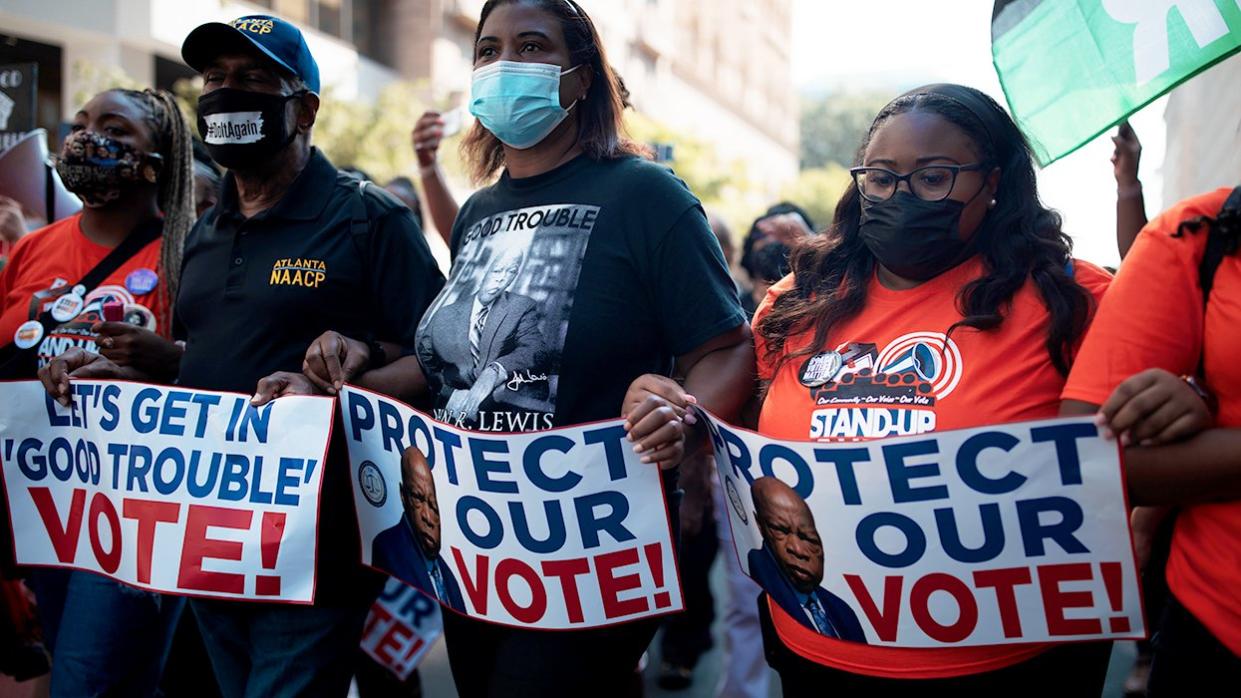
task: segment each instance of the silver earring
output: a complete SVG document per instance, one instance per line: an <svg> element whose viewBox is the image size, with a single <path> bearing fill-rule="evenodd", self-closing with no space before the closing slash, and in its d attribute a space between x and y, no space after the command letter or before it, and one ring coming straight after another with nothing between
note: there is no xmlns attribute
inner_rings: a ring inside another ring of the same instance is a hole
<svg viewBox="0 0 1241 698"><path fill-rule="evenodd" d="M988 203L988 205L987 205L989 209L993 209L996 207L997 203L996 199L991 199Z"/></svg>

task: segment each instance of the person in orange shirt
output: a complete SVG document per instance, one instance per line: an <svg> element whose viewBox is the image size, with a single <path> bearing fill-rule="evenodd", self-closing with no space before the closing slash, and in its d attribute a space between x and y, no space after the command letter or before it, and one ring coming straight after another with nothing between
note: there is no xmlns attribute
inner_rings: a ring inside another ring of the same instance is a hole
<svg viewBox="0 0 1241 698"><path fill-rule="evenodd" d="M165 92L110 90L93 97L76 115L57 166L66 186L84 201L84 210L21 238L0 275L0 372L8 379L34 379L38 368L73 346L98 351L122 365L141 354L146 370L156 375L174 372L181 351L170 339L170 298L175 293L182 246L194 219L191 142L188 127L172 96ZM29 577L36 594L44 641L52 654L51 696L112 695L155 696L159 677L184 600L129 588L92 573L49 568L33 571Z"/></svg>
<svg viewBox="0 0 1241 698"><path fill-rule="evenodd" d="M1241 683L1241 429L1241 365L1236 360L1241 338L1241 259L1235 254L1241 219L1231 218L1232 245L1215 269L1213 284L1205 284L1200 268L1208 248L1208 219L1218 219L1231 190L1224 188L1183 201L1149 222L1142 230L1100 308L1063 393L1065 415L1092 414L1125 444L1125 466L1130 501L1138 506L1133 516L1135 542L1141 559L1160 520L1178 506L1165 576L1171 595L1156 626L1149 696L1214 694Z"/></svg>
<svg viewBox="0 0 1241 698"><path fill-rule="evenodd" d="M35 379L35 371L72 347L98 352L123 365L140 359L152 375L174 375L181 351L171 340L171 300L175 293L183 243L195 220L191 136L173 97L167 92L115 90L99 93L76 114L59 159L58 170L65 185L86 203L82 211L23 237L14 247L9 263L0 273L0 377ZM105 272L87 286L86 281Z"/></svg>
<svg viewBox="0 0 1241 698"><path fill-rule="evenodd" d="M1078 344L1111 277L1096 266L1072 259L1070 239L1061 231L1059 217L1040 203L1029 145L1006 113L983 92L957 85L932 85L910 91L885 106L873 123L829 233L804 243L792 256L792 274L772 287L754 319L759 376L767 385L757 429L772 438L796 440L859 440L1053 417ZM1052 691L1069 685L1082 695L1099 694L1106 672L1111 643L997 645L976 647L892 648L824 637L765 597L759 600L768 662L780 673L785 696L922 694L938 687L958 696L991 695L1004 690Z"/></svg>

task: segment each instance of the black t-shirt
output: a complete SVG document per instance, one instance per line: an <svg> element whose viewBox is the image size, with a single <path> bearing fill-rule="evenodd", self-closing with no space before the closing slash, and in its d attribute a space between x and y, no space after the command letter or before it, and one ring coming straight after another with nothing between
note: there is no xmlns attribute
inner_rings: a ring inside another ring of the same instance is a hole
<svg viewBox="0 0 1241 698"><path fill-rule="evenodd" d="M218 204L200 219L187 242L176 309L176 334L187 341L178 383L191 388L253 393L259 379L277 371L300 372L309 343L329 329L357 339L370 338L412 347L419 318L442 287L443 278L409 209L377 185L360 188L358 181L339 172L317 149L286 195L273 207L246 220L238 211L236 185L230 174ZM317 605L368 603L367 593L377 592L376 581L359 568L358 536L351 495L348 456L338 428L325 463L320 513Z"/></svg>
<svg viewBox="0 0 1241 698"><path fill-rule="evenodd" d="M357 339L371 338L412 348L418 321L444 283L423 235L408 208L375 184L360 189L358 181L340 172L317 150L279 204L246 220L238 211L235 182L228 176L219 204L201 218L187 241L177 307L178 333L186 342L179 383L191 388L253 393L259 379L277 371L299 372L309 343L329 329Z"/></svg>
<svg viewBox="0 0 1241 698"><path fill-rule="evenodd" d="M497 183L473 195L460 210L453 231L453 267L449 280L418 329L417 353L432 389L436 418L471 429L504 432L528 431L618 417L627 386L642 373L669 374L675 358L744 323L744 316L720 248L699 203L683 182L662 166L634 157L601 162L581 156L551 172L515 180L505 173Z"/></svg>

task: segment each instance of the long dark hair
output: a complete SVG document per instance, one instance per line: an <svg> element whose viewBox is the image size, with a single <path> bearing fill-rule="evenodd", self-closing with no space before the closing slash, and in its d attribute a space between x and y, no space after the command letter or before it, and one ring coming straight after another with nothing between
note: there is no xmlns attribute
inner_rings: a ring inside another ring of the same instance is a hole
<svg viewBox="0 0 1241 698"><path fill-rule="evenodd" d="M606 160L632 155L647 155L645 148L627 138L622 116L628 92L608 61L601 39L592 21L574 0L488 0L481 11L474 39L476 46L488 16L498 7L519 2L534 5L555 18L561 26L573 64L585 66L592 76L591 85L585 97L576 107L579 131L579 143L586 155L595 160ZM485 181L504 165L504 151L501 142L477 121L460 146L475 181Z"/></svg>
<svg viewBox="0 0 1241 698"><path fill-rule="evenodd" d="M1070 370L1073 348L1084 332L1093 308L1093 297L1070 276L1072 241L1061 229L1061 217L1040 202L1030 145L1013 121L994 101L976 89L943 85L991 112L981 116L961 100L933 88L912 91L890 102L876 117L857 155L859 163L873 135L891 117L913 111L931 112L957 126L973 140L982 161L993 163L1001 170L994 208L987 213L973 241L985 267L983 275L965 285L958 293L957 306L963 318L948 329L948 335L961 326L987 331L1000 326L1013 296L1032 279L1050 315L1045 345L1054 367L1064 376ZM875 270L876 260L859 236L861 201L856 186L851 184L838 204L829 233L808 240L790 258L796 287L779 296L756 330L767 343L769 358L779 359L777 364L824 350L831 328L856 316L865 306L867 285ZM812 344L790 355L785 355L786 339L814 329Z"/></svg>

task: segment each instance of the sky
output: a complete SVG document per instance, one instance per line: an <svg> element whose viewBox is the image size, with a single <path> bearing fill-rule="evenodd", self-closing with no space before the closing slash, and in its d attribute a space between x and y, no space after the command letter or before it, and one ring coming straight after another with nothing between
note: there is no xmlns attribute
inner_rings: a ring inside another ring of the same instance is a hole
<svg viewBox="0 0 1241 698"><path fill-rule="evenodd" d="M804 93L854 89L902 90L933 82L953 82L975 87L1005 103L990 55L991 0L868 0L864 3L845 0L794 0L794 27L792 56L795 85ZM1039 172L1040 193L1045 203L1063 214L1064 228L1075 240L1075 256L1103 265L1115 265L1119 259L1115 241L1115 182L1110 161L1112 142L1105 135ZM1160 98L1130 119L1143 144L1140 176L1144 184L1148 216L1161 209L1162 178L1158 169L1163 160L1165 133L1163 114L1167 98Z"/></svg>

